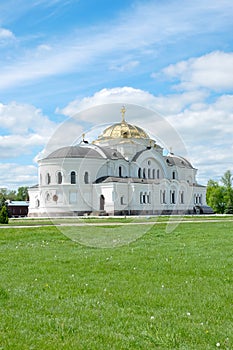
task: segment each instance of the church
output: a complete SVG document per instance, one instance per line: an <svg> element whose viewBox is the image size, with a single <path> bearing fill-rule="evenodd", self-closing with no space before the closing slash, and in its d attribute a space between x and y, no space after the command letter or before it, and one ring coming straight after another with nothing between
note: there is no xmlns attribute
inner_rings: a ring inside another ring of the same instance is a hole
<svg viewBox="0 0 233 350"><path fill-rule="evenodd" d="M197 171L187 159L172 153L164 154L163 148L140 127L129 123L125 119L125 108L121 107L122 120L108 127L91 143L85 140L85 135L80 143L75 145L57 149L38 162L38 170L39 184L29 189L30 202L29 217L49 217L95 215L132 215L191 214L195 212L202 212L206 205L206 187L197 183L196 177Z"/></svg>

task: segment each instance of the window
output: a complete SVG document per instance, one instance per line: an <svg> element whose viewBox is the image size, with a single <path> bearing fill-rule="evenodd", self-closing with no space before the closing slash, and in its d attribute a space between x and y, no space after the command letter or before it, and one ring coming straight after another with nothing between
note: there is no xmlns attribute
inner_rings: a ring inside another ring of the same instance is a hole
<svg viewBox="0 0 233 350"><path fill-rule="evenodd" d="M195 194L194 197L194 204L202 204L202 195L198 194Z"/></svg>
<svg viewBox="0 0 233 350"><path fill-rule="evenodd" d="M76 184L76 175L75 171L72 171L70 177L71 184Z"/></svg>
<svg viewBox="0 0 233 350"><path fill-rule="evenodd" d="M140 204L143 204L143 194L144 193L140 192Z"/></svg>
<svg viewBox="0 0 233 350"><path fill-rule="evenodd" d="M146 170L147 169L143 168L143 177L145 180L146 176Z"/></svg>
<svg viewBox="0 0 233 350"><path fill-rule="evenodd" d="M89 176L88 172L85 172L84 177L84 183L87 184L89 183Z"/></svg>
<svg viewBox="0 0 233 350"><path fill-rule="evenodd" d="M119 166L119 177L122 177L122 168L123 167Z"/></svg>
<svg viewBox="0 0 233 350"><path fill-rule="evenodd" d="M176 179L176 174L174 170L172 173L172 179Z"/></svg>
<svg viewBox="0 0 233 350"><path fill-rule="evenodd" d="M140 204L151 204L151 192L140 192Z"/></svg>
<svg viewBox="0 0 233 350"><path fill-rule="evenodd" d="M62 173L60 172L58 172L57 177L57 183L60 184L62 183Z"/></svg>
<svg viewBox="0 0 233 350"><path fill-rule="evenodd" d="M147 203L150 204L151 204L151 193L150 191L147 195Z"/></svg>
<svg viewBox="0 0 233 350"><path fill-rule="evenodd" d="M148 179L152 178L151 177L151 169L148 169Z"/></svg>
<svg viewBox="0 0 233 350"><path fill-rule="evenodd" d="M155 178L155 169L153 169L152 176L154 180Z"/></svg>
<svg viewBox="0 0 233 350"><path fill-rule="evenodd" d="M166 204L166 190L161 190L160 193L160 200L161 204Z"/></svg>
<svg viewBox="0 0 233 350"><path fill-rule="evenodd" d="M163 194L163 198L162 196L163 202L165 205L166 203L166 191L164 189Z"/></svg>
<svg viewBox="0 0 233 350"><path fill-rule="evenodd" d="M143 195L143 204L146 204L146 201L147 197L145 192Z"/></svg>
<svg viewBox="0 0 233 350"><path fill-rule="evenodd" d="M138 171L138 178L141 178L142 176L141 172L141 168L139 168Z"/></svg>
<svg viewBox="0 0 233 350"><path fill-rule="evenodd" d="M180 194L180 203L183 204L184 204L184 191L181 191Z"/></svg>
<svg viewBox="0 0 233 350"><path fill-rule="evenodd" d="M120 199L120 204L123 205L124 205L124 196L121 196Z"/></svg>
<svg viewBox="0 0 233 350"><path fill-rule="evenodd" d="M51 180L51 177L49 173L47 173L46 176L46 184L50 184Z"/></svg>
<svg viewBox="0 0 233 350"><path fill-rule="evenodd" d="M160 177L160 172L158 168L157 170L157 179L161 178Z"/></svg>
<svg viewBox="0 0 233 350"><path fill-rule="evenodd" d="M170 192L170 202L171 204L175 204L175 190L171 191Z"/></svg>

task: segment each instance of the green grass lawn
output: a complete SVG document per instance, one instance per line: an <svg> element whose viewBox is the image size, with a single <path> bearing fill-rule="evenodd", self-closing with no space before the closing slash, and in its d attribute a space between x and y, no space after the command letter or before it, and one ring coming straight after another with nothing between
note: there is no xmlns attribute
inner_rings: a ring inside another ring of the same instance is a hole
<svg viewBox="0 0 233 350"><path fill-rule="evenodd" d="M1 268L0 283L0 349L24 350L35 349L59 350L64 349L86 350L129 349L185 349L189 350L226 349L233 349L233 223L226 218L223 222L183 223L178 226L169 235L165 231L166 223L151 226L148 232L130 244L113 248L92 248L72 241L55 226L27 228L9 228L0 229ZM96 226L77 228L88 235L96 234ZM111 225L108 227L100 226L97 234L112 235ZM143 231L145 225L137 225ZM131 229L135 230L135 225L131 225Z"/></svg>

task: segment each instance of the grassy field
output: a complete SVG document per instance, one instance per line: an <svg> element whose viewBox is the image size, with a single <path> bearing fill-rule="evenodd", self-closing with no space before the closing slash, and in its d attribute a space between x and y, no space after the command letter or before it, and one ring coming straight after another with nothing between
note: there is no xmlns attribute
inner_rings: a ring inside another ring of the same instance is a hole
<svg viewBox="0 0 233 350"><path fill-rule="evenodd" d="M77 350L138 349L185 349L190 350L233 349L233 224L227 217L215 222L204 222L182 223L168 235L165 231L166 223L152 225L146 233L135 241L120 247L112 248L94 248L79 244L69 239L55 226L16 228L11 227L0 229L1 257L0 302L0 349L24 350L33 349L73 349ZM87 235L96 234L96 226L84 226L77 229ZM107 221L109 226L98 226L98 234L112 234L111 222ZM137 225L137 229L145 230L145 225ZM136 225L131 225L126 230L135 230Z"/></svg>

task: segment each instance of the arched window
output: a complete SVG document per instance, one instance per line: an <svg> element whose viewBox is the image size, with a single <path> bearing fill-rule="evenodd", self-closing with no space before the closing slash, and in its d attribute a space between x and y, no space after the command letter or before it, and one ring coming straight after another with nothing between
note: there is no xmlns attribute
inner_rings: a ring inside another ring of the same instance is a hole
<svg viewBox="0 0 233 350"><path fill-rule="evenodd" d="M141 173L141 168L139 168L138 171L138 178L141 178L142 174Z"/></svg>
<svg viewBox="0 0 233 350"><path fill-rule="evenodd" d="M123 167L119 166L119 177L122 177L122 168Z"/></svg>
<svg viewBox="0 0 233 350"><path fill-rule="evenodd" d="M163 202L161 203L166 204L166 190L164 190L162 196L162 197Z"/></svg>
<svg viewBox="0 0 233 350"><path fill-rule="evenodd" d="M157 179L161 178L160 177L160 172L158 168L157 170Z"/></svg>
<svg viewBox="0 0 233 350"><path fill-rule="evenodd" d="M170 192L170 202L171 204L175 204L175 190L171 191Z"/></svg>
<svg viewBox="0 0 233 350"><path fill-rule="evenodd" d="M174 170L172 173L172 179L176 179L176 172Z"/></svg>
<svg viewBox="0 0 233 350"><path fill-rule="evenodd" d="M151 169L149 167L148 172L148 179L152 178L151 177Z"/></svg>
<svg viewBox="0 0 233 350"><path fill-rule="evenodd" d="M143 195L143 204L146 204L148 202L146 201L147 199L146 191Z"/></svg>
<svg viewBox="0 0 233 350"><path fill-rule="evenodd" d="M180 203L183 204L184 204L184 191L181 191L180 194Z"/></svg>
<svg viewBox="0 0 233 350"><path fill-rule="evenodd" d="M50 184L51 180L51 177L49 173L47 173L46 176L46 184Z"/></svg>
<svg viewBox="0 0 233 350"><path fill-rule="evenodd" d="M72 171L70 175L70 178L71 184L76 184L76 175L75 171Z"/></svg>
<svg viewBox="0 0 233 350"><path fill-rule="evenodd" d="M57 174L57 183L60 184L62 183L62 173L59 171Z"/></svg>
<svg viewBox="0 0 233 350"><path fill-rule="evenodd" d="M104 211L105 202L105 198L104 195L101 194L100 197L100 210L103 211Z"/></svg>
<svg viewBox="0 0 233 350"><path fill-rule="evenodd" d="M155 179L155 169L153 169L152 174L152 178Z"/></svg>
<svg viewBox="0 0 233 350"><path fill-rule="evenodd" d="M145 180L146 176L146 170L147 169L143 168L143 177Z"/></svg>
<svg viewBox="0 0 233 350"><path fill-rule="evenodd" d="M84 183L87 184L89 183L89 175L87 171L86 171L84 175Z"/></svg>

